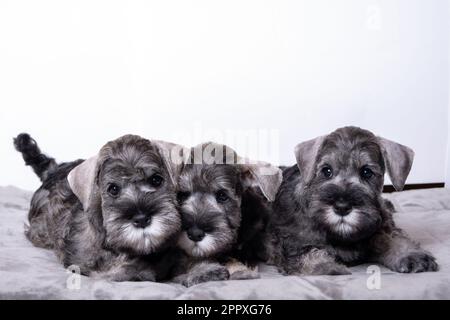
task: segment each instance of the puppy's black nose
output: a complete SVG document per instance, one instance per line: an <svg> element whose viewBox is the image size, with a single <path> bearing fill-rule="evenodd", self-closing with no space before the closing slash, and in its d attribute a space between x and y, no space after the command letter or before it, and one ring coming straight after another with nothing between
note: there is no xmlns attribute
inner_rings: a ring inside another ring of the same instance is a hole
<svg viewBox="0 0 450 320"><path fill-rule="evenodd" d="M339 215L344 216L348 215L352 210L352 205L349 203L350 202L338 200L334 205L334 209L335 213Z"/></svg>
<svg viewBox="0 0 450 320"><path fill-rule="evenodd" d="M135 227L140 228L145 228L150 224L151 218L144 214L139 213L132 218L132 222Z"/></svg>
<svg viewBox="0 0 450 320"><path fill-rule="evenodd" d="M197 227L193 227L187 230L187 235L189 239L195 242L198 242L204 239L205 235L205 232Z"/></svg>

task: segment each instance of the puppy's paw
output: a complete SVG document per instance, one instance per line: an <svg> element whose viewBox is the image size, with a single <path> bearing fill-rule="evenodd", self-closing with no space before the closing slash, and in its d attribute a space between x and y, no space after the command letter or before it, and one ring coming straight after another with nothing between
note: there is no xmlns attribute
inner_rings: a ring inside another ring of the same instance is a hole
<svg viewBox="0 0 450 320"><path fill-rule="evenodd" d="M351 271L345 266L341 264L334 262L327 262L325 263L316 265L311 271L310 275L350 275Z"/></svg>
<svg viewBox="0 0 450 320"><path fill-rule="evenodd" d="M431 255L425 251L413 251L402 257L398 261L394 266L394 271L402 273L415 273L433 271L438 271L439 268L435 258Z"/></svg>
<svg viewBox="0 0 450 320"><path fill-rule="evenodd" d="M226 268L227 268L230 274L230 280L245 280L256 279L260 278L260 276L258 272L258 267L256 266L252 268L237 260L232 259L229 263L226 264Z"/></svg>
<svg viewBox="0 0 450 320"><path fill-rule="evenodd" d="M223 266L215 266L203 272L199 273L195 273L188 276L182 283L184 286L189 287L200 283L212 281L222 281L230 279L230 274L227 268Z"/></svg>
<svg viewBox="0 0 450 320"><path fill-rule="evenodd" d="M230 280L244 280L259 279L260 277L260 276L257 271L252 270L248 269L250 270L240 270L235 272L230 275Z"/></svg>
<svg viewBox="0 0 450 320"><path fill-rule="evenodd" d="M129 281L143 281L152 282L156 282L156 277L155 273L151 270L143 270L139 272L134 276L130 278L132 279Z"/></svg>
<svg viewBox="0 0 450 320"><path fill-rule="evenodd" d="M331 254L325 249L313 248L308 248L307 252L302 254L300 257L296 257L288 263L289 269L288 267L286 271L290 274L311 275L347 275L351 274L350 270L344 265L337 262L335 256Z"/></svg>
<svg viewBox="0 0 450 320"><path fill-rule="evenodd" d="M120 273L116 272L112 273L104 272L94 272L90 274L90 278L97 280L105 280L113 282L138 282L143 281L152 282L156 282L156 278L153 272L142 272L133 274L122 272Z"/></svg>

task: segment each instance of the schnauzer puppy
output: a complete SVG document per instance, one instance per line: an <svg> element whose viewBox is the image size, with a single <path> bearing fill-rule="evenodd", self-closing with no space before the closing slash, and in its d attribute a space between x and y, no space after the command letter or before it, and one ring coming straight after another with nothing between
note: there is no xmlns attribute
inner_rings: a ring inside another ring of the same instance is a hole
<svg viewBox="0 0 450 320"><path fill-rule="evenodd" d="M271 216L268 228L271 239L269 243L271 263L277 265L284 274L349 274L348 266L368 262L379 263L396 272L409 273L432 271L437 271L438 267L434 257L410 239L403 231L396 227L393 219L394 207L390 202L381 197L386 169L396 190L402 190L412 165L414 153L410 148L374 135L370 132L356 127L344 127L330 134L299 144L295 151L298 165L284 170L283 175L284 180L274 203L274 212Z"/></svg>
<svg viewBox="0 0 450 320"><path fill-rule="evenodd" d="M258 275L243 264L254 267L262 254L264 246L263 236L269 212L268 201L273 201L281 182L282 174L280 169L263 162L251 164L248 160L241 158L229 147L213 143L204 143L192 149L180 176L178 187L179 208L182 220L182 229L178 244L184 252L184 262L178 265L184 266L178 270L179 276L174 279L188 287L201 282L230 279L241 279L254 278Z"/></svg>
<svg viewBox="0 0 450 320"><path fill-rule="evenodd" d="M99 277L115 281L158 281L167 278L171 261L170 244L180 230L181 221L177 208L175 184L182 166L170 160L170 149L178 146L164 142L147 140L135 135L127 135L106 144L97 155L85 161L81 160L59 164L42 153L34 140L27 134L21 134L14 141L16 149L21 152L27 165L31 166L42 181L42 186L34 193L29 214L29 226L26 231L27 238L36 246L54 250L65 267L75 265L81 268L81 274Z"/></svg>

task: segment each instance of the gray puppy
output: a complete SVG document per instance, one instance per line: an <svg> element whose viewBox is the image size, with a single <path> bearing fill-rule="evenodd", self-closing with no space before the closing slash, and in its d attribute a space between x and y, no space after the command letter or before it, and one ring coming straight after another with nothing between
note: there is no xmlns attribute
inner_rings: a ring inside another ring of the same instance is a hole
<svg viewBox="0 0 450 320"><path fill-rule="evenodd" d="M268 205L268 201L273 201L281 183L282 175L280 169L263 162L253 163L238 156L235 151L226 146L209 142L199 145L191 150L190 156L181 173L178 185L179 193L180 212L182 219L182 230L178 243L184 254L178 271L180 275L174 279L189 287L201 282L229 279L231 270L233 279L242 279L255 278L258 274L244 267L243 263L253 267L260 258L264 244L262 237L270 211Z"/></svg>
<svg viewBox="0 0 450 320"><path fill-rule="evenodd" d="M394 271L405 273L431 271L437 271L438 267L434 257L409 238L403 231L396 227L393 218L394 206L381 196L386 169L396 190L402 190L412 165L414 152L407 147L374 135L370 132L356 127L344 127L330 134L299 144L295 151L297 165L283 171L284 180L274 204L274 211L269 225L271 258L270 262L276 265L286 274L349 274L348 266L366 262L379 263Z"/></svg>
<svg viewBox="0 0 450 320"><path fill-rule="evenodd" d="M170 161L170 151L175 145L158 141L150 141L134 135L127 135L106 144L96 156L85 161L81 160L61 164L41 153L35 141L27 134L21 134L14 141L16 149L21 152L27 165L31 166L42 181L42 186L34 193L29 214L29 227L26 231L27 238L37 246L54 250L65 267L75 265L81 268L81 274L109 279L114 281L161 280L167 278L173 258L169 252L172 241L180 230L181 220L177 210L175 184L182 166Z"/></svg>

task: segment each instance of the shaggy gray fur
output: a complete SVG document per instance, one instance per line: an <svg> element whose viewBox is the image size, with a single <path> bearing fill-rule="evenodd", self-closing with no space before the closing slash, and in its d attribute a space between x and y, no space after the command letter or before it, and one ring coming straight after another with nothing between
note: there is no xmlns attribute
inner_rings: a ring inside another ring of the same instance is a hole
<svg viewBox="0 0 450 320"><path fill-rule="evenodd" d="M345 127L325 136L299 144L296 149L297 165L283 171L284 180L274 204L274 211L269 224L270 240L268 246L271 253L269 262L276 265L286 274L349 274L348 266L365 262L379 263L395 271L406 273L438 270L438 266L433 256L422 249L401 230L395 226L393 218L394 209L392 204L382 198L382 191L386 169L396 189L401 191L409 173L413 160L414 153L411 149L383 138L374 136L371 132L355 127Z"/></svg>
<svg viewBox="0 0 450 320"><path fill-rule="evenodd" d="M173 178L178 178L179 171L177 166L168 166L164 148L167 144L147 140L137 136L127 135L106 144L94 158L49 167L45 172L42 186L34 194L29 215L30 225L26 232L27 237L37 246L54 250L64 266L76 265L80 267L82 274L105 278L115 281L134 281L140 280L153 281L166 279L173 264L174 257L170 252L173 241L181 226L181 220L176 207L176 193Z"/></svg>

